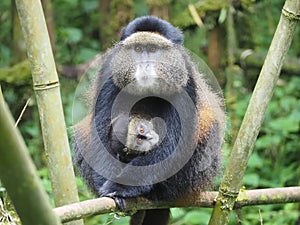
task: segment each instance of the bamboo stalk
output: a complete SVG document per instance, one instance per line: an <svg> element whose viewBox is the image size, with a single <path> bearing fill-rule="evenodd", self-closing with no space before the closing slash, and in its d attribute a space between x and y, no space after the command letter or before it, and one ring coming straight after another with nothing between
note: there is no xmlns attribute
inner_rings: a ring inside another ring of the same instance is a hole
<svg viewBox="0 0 300 225"><path fill-rule="evenodd" d="M274 188L245 191L241 191L238 197L234 207L239 208L247 206L270 204L276 204L296 202L300 202L300 187L287 187L285 188ZM103 198L92 199L81 202L55 208L54 211L60 218L64 222L99 214L103 214L116 211L117 209L114 200L110 198L103 197ZM126 199L126 210L143 209L168 208L173 207L214 207L215 203L215 199L219 192L205 192L196 200L191 198L187 199L183 202L155 202L143 198L131 199Z"/></svg>
<svg viewBox="0 0 300 225"><path fill-rule="evenodd" d="M216 205L213 211L209 225L228 224L230 214L233 208L240 189L242 184L242 179L250 156L261 125L263 121L264 115L269 102L273 94L285 56L291 43L296 26L300 16L300 0L287 0L284 5L278 26L275 33L269 50L255 88L247 110L236 140L232 150L228 165L226 169L224 177L220 187Z"/></svg>
<svg viewBox="0 0 300 225"><path fill-rule="evenodd" d="M16 0L16 4L20 20L26 43L28 56L31 67L33 79L33 87L35 91L40 117L44 143L52 185L53 193L56 205L59 206L79 201L68 141L63 113L60 91L59 87L59 83L48 34L42 8L40 1L30 0ZM82 224L81 221L75 224Z"/></svg>
<svg viewBox="0 0 300 225"><path fill-rule="evenodd" d="M16 128L12 117L7 106L4 101L0 87L0 134L1 138L0 145L0 178L6 188L9 195L21 220L24 225L40 224L47 225L56 225L61 224L58 217L53 212L49 199L37 174L33 162L32 162L25 144L20 134Z"/></svg>

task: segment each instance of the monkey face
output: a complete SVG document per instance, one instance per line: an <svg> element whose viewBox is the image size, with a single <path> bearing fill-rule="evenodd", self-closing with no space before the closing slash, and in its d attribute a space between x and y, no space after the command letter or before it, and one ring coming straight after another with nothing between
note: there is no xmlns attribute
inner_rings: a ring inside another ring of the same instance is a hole
<svg viewBox="0 0 300 225"><path fill-rule="evenodd" d="M159 140L159 136L156 132L153 125L153 121L150 121L142 118L136 117L132 117L129 123L128 128L128 133L126 143L126 148L127 152L136 154L145 153L149 151L155 147L158 144Z"/></svg>
<svg viewBox="0 0 300 225"><path fill-rule="evenodd" d="M167 39L158 34L147 32L138 32L133 34L117 45L118 51L115 52L115 56L111 59L111 64L113 79L115 83L119 88L124 89L132 94L173 94L180 91L183 86L184 88L188 80L188 72L186 66L182 47L173 43Z"/></svg>

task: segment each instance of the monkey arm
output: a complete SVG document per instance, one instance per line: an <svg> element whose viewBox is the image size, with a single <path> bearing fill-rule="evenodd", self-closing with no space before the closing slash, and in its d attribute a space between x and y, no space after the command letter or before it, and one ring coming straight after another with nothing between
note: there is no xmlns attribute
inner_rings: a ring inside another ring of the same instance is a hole
<svg viewBox="0 0 300 225"><path fill-rule="evenodd" d="M141 186L129 186L112 182L112 181L107 180L104 184L99 190L99 195L101 196L110 197L114 199L116 203L118 208L123 211L125 210L126 206L125 199L128 198L134 197L141 196L148 193L152 190L153 185Z"/></svg>
<svg viewBox="0 0 300 225"><path fill-rule="evenodd" d="M98 190L98 194L101 196L105 196L114 198L118 206L121 210L125 210L125 199L128 198L142 196L146 196L154 189L154 185L135 186L125 185L111 181L107 180ZM160 161L167 156L163 156L153 149L154 150L144 155L138 155L129 162L127 167L126 165L116 179L131 184L137 183L138 180L142 180L150 184L152 180L156 180L155 178L155 174L143 173L133 176L132 176L134 168L133 166L144 166L153 164Z"/></svg>
<svg viewBox="0 0 300 225"><path fill-rule="evenodd" d="M125 143L126 143L126 139L128 131L127 132L129 121L129 117L124 114L122 114L112 119L109 130L110 142L110 148L114 154L115 155L123 151Z"/></svg>

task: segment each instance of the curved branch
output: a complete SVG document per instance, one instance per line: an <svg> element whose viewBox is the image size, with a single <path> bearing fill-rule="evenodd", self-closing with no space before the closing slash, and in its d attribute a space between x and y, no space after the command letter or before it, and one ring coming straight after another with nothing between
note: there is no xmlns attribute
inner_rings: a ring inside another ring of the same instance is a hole
<svg viewBox="0 0 300 225"><path fill-rule="evenodd" d="M241 190L236 202L235 207L236 208L247 206L267 204L273 204L297 202L300 202L300 187L288 187L284 188L275 188L251 190L249 191ZM68 205L55 208L54 211L60 218L62 222L66 222L79 219L93 215L102 214L113 212L117 212L118 210L113 199L105 197L102 197ZM179 202L173 201L166 202L166 201L155 202L142 198L127 199L126 201L127 211L139 209L139 210L146 209L180 207L214 207L215 202L218 192L202 192L197 199L188 199Z"/></svg>

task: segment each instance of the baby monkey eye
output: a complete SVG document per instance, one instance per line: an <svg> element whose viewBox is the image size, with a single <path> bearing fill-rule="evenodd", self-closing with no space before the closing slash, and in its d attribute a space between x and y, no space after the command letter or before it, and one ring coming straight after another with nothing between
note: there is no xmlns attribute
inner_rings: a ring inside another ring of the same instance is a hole
<svg viewBox="0 0 300 225"><path fill-rule="evenodd" d="M143 134L145 131L144 127L140 127L139 131L141 131L139 132Z"/></svg>
<svg viewBox="0 0 300 225"><path fill-rule="evenodd" d="M139 53L142 52L142 47L140 46L136 46L135 45L134 50Z"/></svg>

